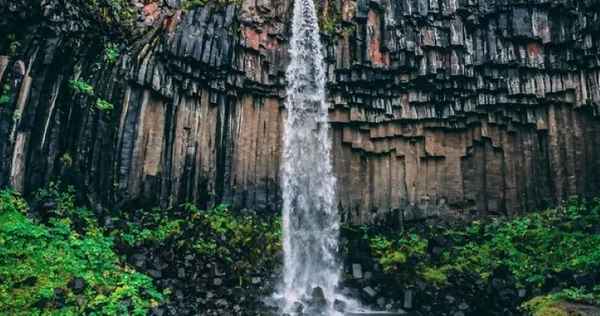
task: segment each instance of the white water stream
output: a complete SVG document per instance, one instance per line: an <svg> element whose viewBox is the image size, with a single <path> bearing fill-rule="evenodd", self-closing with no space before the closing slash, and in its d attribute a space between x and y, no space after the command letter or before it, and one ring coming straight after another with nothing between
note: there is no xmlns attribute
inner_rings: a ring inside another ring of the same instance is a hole
<svg viewBox="0 0 600 316"><path fill-rule="evenodd" d="M282 312L293 315L297 313L300 305L306 315L343 315L334 309L334 301L343 302L349 308L355 308L359 305L337 293L341 263L337 261L339 229L339 217L335 203L335 182L330 155L331 143L329 136L328 107L325 101L325 74L319 30L315 7L313 0L296 0L294 4L291 46L290 50L291 62L287 70L288 85L286 106L287 110L287 119L285 123L282 169L284 274L282 288L275 296L280 301Z"/></svg>

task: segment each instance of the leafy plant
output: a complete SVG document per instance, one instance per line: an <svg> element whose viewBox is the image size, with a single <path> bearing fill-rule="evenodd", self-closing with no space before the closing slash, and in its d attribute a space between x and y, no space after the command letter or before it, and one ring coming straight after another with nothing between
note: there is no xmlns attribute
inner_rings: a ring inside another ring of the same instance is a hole
<svg viewBox="0 0 600 316"><path fill-rule="evenodd" d="M113 43L110 43L105 46L104 53L104 60L107 64L111 65L116 63L117 62L120 55L119 49L117 45Z"/></svg>
<svg viewBox="0 0 600 316"><path fill-rule="evenodd" d="M257 269L266 269L279 263L278 253L281 249L281 222L279 218L265 217L260 217L255 214L242 214L231 211L226 205L220 205L207 210L201 210L192 204L187 203L176 209L165 210L157 209L141 212L143 216L138 222L130 221L126 229L114 232L115 236L133 248L142 245L172 245L178 249L191 250L205 262L218 263L227 269L230 275L237 275L241 283L250 277L246 272Z"/></svg>
<svg viewBox="0 0 600 316"><path fill-rule="evenodd" d="M112 249L112 238L105 237L101 229L93 227L82 233L75 232L71 227L72 223L69 218L52 217L47 225L38 224L26 217L27 205L18 195L10 191L0 191L0 280L0 315L79 315L83 314L106 315L146 315L151 307L158 305L163 300L163 294L157 291L150 278L135 271L122 263ZM60 207L66 207L72 203L69 197L59 195ZM45 192L50 195L55 195L53 188ZM80 286L72 286L76 280Z"/></svg>
<svg viewBox="0 0 600 316"><path fill-rule="evenodd" d="M2 89L0 97L0 106L6 105L7 104L11 101L10 92L10 85L8 84L4 84L2 87Z"/></svg>
<svg viewBox="0 0 600 316"><path fill-rule="evenodd" d="M434 285L443 285L448 275L476 273L480 280L487 281L497 269L506 268L516 280L518 286L543 289L553 275L563 272L576 273L587 273L600 269L600 236L594 232L600 225L600 200L595 200L588 203L578 200L571 200L562 207L511 219L502 219L498 218L483 222L477 221L460 228L398 235L393 233L372 235L369 240L373 255L378 259L385 271L405 282L412 280L417 276ZM428 249L428 240L435 236L449 241L452 247L445 247L441 253L434 256ZM572 298L576 296L576 292L568 291L562 294L571 294Z"/></svg>
<svg viewBox="0 0 600 316"><path fill-rule="evenodd" d="M93 96L94 94L94 88L88 83L84 81L76 79L72 79L74 80L69 80L69 86L77 93Z"/></svg>
<svg viewBox="0 0 600 316"><path fill-rule="evenodd" d="M70 154L71 153L65 152L60 158L60 163L61 161L62 165L68 168L69 167L71 167L73 160Z"/></svg>
<svg viewBox="0 0 600 316"><path fill-rule="evenodd" d="M17 54L18 50L21 46L21 44L17 39L17 38L16 34L12 33L9 33L7 37L9 43L8 48L8 55L10 56L14 56Z"/></svg>
<svg viewBox="0 0 600 316"><path fill-rule="evenodd" d="M96 101L96 108L104 112L109 112L113 110L114 109L114 105L105 100L101 98L98 98Z"/></svg>
<svg viewBox="0 0 600 316"><path fill-rule="evenodd" d="M403 270L409 268L409 267L405 265L410 258L417 260L426 254L426 250L428 245L428 241L416 234L401 235L400 238L391 240L382 235L378 235L371 238L370 241L371 248L385 271L390 272Z"/></svg>

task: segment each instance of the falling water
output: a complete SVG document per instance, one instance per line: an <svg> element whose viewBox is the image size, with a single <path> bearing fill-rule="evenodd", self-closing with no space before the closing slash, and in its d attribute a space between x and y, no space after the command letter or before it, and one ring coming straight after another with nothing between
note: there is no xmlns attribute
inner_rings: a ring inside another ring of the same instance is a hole
<svg viewBox="0 0 600 316"><path fill-rule="evenodd" d="M284 250L284 278L282 288L278 294L282 301L283 312L294 314L301 303L305 313L310 310L309 315L338 315L333 306L336 299L347 301L336 292L340 274L340 266L337 260L339 225L339 220L335 203L335 183L330 156L331 145L328 128L328 107L325 101L325 75L319 29L313 0L296 0L294 4L291 45L290 49L291 61L287 71L288 88L286 105L287 111L287 119L285 127L282 174Z"/></svg>

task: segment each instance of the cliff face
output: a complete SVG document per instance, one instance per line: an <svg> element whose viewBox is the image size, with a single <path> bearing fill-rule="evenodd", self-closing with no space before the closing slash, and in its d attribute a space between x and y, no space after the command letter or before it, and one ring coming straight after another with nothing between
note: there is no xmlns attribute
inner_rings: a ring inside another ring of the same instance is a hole
<svg viewBox="0 0 600 316"><path fill-rule="evenodd" d="M383 220L391 223L428 217L522 212L551 205L574 194L590 196L600 191L600 4L593 0L485 0L321 0L320 4L328 70L328 87L339 204L346 220L361 223ZM291 0L245 0L240 4L211 4L183 13L177 0L137 3L133 14L140 17L128 30L111 25L101 30L80 14L81 7L56 0L41 1L0 0L0 14L5 15L0 73L5 101L0 107L0 183L28 192L59 176L84 187L91 202L112 207L174 204L190 200L203 205L226 202L238 207L276 210L279 204L279 160L281 144ZM120 58L112 63L100 38L122 38ZM94 94L78 93L69 80L85 81L94 87ZM96 106L98 97L115 105L108 111Z"/></svg>

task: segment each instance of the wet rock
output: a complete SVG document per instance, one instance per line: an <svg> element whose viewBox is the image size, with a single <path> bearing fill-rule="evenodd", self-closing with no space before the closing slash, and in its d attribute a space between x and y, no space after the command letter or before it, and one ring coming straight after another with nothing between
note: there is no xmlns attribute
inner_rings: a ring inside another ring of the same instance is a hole
<svg viewBox="0 0 600 316"><path fill-rule="evenodd" d="M575 274L573 278L578 287L592 287L595 283L596 282L595 277L591 274Z"/></svg>
<svg viewBox="0 0 600 316"><path fill-rule="evenodd" d="M324 293L323 289L320 287L315 287L312 292L311 297L311 306L321 307L326 305L327 304L327 300Z"/></svg>
<svg viewBox="0 0 600 316"><path fill-rule="evenodd" d="M527 290L525 289L519 289L518 292L518 297L523 298L527 295Z"/></svg>
<svg viewBox="0 0 600 316"><path fill-rule="evenodd" d="M262 282L262 278L258 277L252 277L251 282L254 285L260 284Z"/></svg>
<svg viewBox="0 0 600 316"><path fill-rule="evenodd" d="M404 291L403 306L406 309L411 309L413 308L413 304L414 294L413 290L412 290L409 289Z"/></svg>
<svg viewBox="0 0 600 316"><path fill-rule="evenodd" d="M304 310L304 305L302 303L298 302L294 302L292 308L292 309L295 313L302 314Z"/></svg>
<svg viewBox="0 0 600 316"><path fill-rule="evenodd" d="M352 273L354 278L356 279L360 279L363 277L362 266L361 264L352 264Z"/></svg>
<svg viewBox="0 0 600 316"><path fill-rule="evenodd" d="M131 256L131 260L132 260L134 265L139 268L143 268L145 265L146 256L140 253L136 253Z"/></svg>
<svg viewBox="0 0 600 316"><path fill-rule="evenodd" d="M364 288L363 287L363 291L370 297L374 297L378 294L377 293L372 287L368 286Z"/></svg>
<svg viewBox="0 0 600 316"><path fill-rule="evenodd" d="M161 307L155 307L150 310L150 315L153 316L161 316L165 315L165 309Z"/></svg>
<svg viewBox="0 0 600 316"><path fill-rule="evenodd" d="M336 299L334 302L334 309L339 312L344 312L346 309L347 304L344 302L340 300Z"/></svg>
<svg viewBox="0 0 600 316"><path fill-rule="evenodd" d="M152 277L156 279L160 279L162 276L162 272L159 270L152 269L147 271L147 273Z"/></svg>

